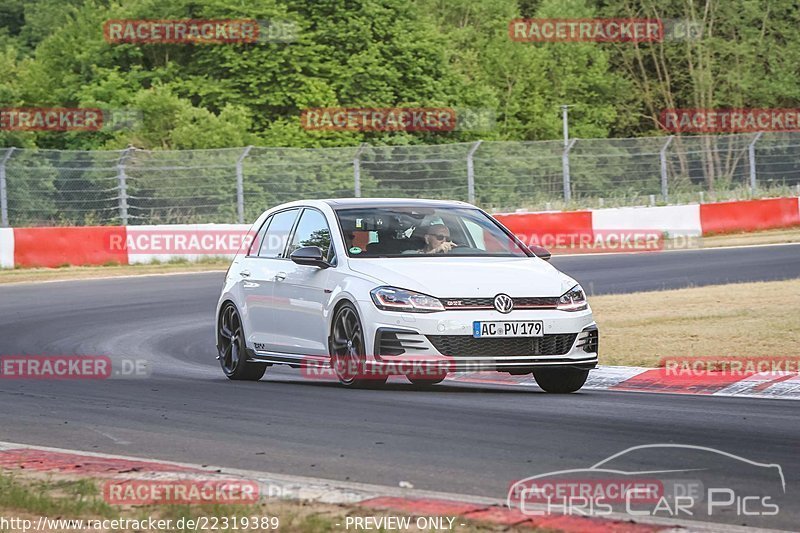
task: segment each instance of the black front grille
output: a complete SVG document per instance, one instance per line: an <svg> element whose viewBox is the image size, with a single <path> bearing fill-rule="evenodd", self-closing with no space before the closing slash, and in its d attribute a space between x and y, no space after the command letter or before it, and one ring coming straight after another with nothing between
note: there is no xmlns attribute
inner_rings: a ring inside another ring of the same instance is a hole
<svg viewBox="0 0 800 533"><path fill-rule="evenodd" d="M485 308L489 308L493 307L493 298L441 298L440 300L446 309L454 309L476 307Z"/></svg>
<svg viewBox="0 0 800 533"><path fill-rule="evenodd" d="M391 332L384 332L378 334L376 353L378 355L395 356L404 354L405 350L395 333Z"/></svg>
<svg viewBox="0 0 800 533"><path fill-rule="evenodd" d="M440 300L446 309L451 310L478 308L490 309L494 308L494 297L485 298L482 297L478 298L441 298ZM519 297L513 299L515 309L535 307L538 308L555 308L558 303L559 297Z"/></svg>
<svg viewBox="0 0 800 533"><path fill-rule="evenodd" d="M397 333L409 335L407 332L378 329L379 330L376 336L375 353L380 356L393 356L402 355L411 350L425 350L417 345L424 343L423 339L403 338L398 338Z"/></svg>
<svg viewBox="0 0 800 533"><path fill-rule="evenodd" d="M520 298L513 298L515 308L519 307L521 308L530 306L537 307L556 307L560 297L522 297Z"/></svg>
<svg viewBox="0 0 800 533"><path fill-rule="evenodd" d="M440 353L457 358L461 357L526 356L551 355L563 355L569 352L578 334L549 334L542 337L523 338L519 337L499 338L475 338L471 336L459 335L428 335L427 338Z"/></svg>
<svg viewBox="0 0 800 533"><path fill-rule="evenodd" d="M599 345L599 335L598 330L595 326L593 329L585 330L587 332L587 336L580 341L578 347L582 347L585 352L590 353L598 353Z"/></svg>

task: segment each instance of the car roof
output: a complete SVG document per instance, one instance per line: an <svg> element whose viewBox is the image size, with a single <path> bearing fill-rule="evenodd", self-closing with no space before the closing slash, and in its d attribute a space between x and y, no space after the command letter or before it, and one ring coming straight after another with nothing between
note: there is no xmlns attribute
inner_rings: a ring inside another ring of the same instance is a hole
<svg viewBox="0 0 800 533"><path fill-rule="evenodd" d="M461 201L443 200L421 199L383 198L338 198L322 200L334 209L382 207L475 207L470 204Z"/></svg>
<svg viewBox="0 0 800 533"><path fill-rule="evenodd" d="M298 200L274 206L262 214L273 213L287 209L306 207L321 209L326 206L335 211L343 209L386 208L397 207L397 208L420 207L436 208L453 207L479 209L468 203L460 201L421 199L377 198L334 198L336 199Z"/></svg>

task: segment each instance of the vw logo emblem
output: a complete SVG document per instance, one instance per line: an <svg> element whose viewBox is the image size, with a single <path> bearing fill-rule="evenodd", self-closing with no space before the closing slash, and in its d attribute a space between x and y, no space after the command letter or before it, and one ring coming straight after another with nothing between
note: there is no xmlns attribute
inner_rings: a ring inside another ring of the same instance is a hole
<svg viewBox="0 0 800 533"><path fill-rule="evenodd" d="M513 308L513 299L509 296L505 294L498 294L494 299L494 306L496 310L500 312L505 314L510 312Z"/></svg>

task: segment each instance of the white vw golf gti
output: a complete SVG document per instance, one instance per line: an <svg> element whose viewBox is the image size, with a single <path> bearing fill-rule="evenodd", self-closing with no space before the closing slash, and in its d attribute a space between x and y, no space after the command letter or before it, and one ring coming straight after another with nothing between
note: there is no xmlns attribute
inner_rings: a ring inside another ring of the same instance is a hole
<svg viewBox="0 0 800 533"><path fill-rule="evenodd" d="M326 367L343 385L355 387L384 382L389 374L403 374L416 384L435 384L453 372L491 370L519 375L532 373L539 386L547 392L565 393L579 390L598 360L598 331L581 285L549 264L547 250L527 247L495 219L471 204L449 201L377 199L338 199L292 202L263 212L252 228L252 244L236 256L227 273L217 308L217 356L228 379L259 380L269 365L282 364L305 369Z"/></svg>

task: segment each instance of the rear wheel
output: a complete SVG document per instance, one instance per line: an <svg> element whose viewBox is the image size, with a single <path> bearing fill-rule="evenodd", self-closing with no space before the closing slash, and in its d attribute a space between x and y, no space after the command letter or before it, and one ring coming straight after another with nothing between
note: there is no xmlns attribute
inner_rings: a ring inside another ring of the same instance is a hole
<svg viewBox="0 0 800 533"><path fill-rule="evenodd" d="M366 356L364 333L358 314L354 306L349 303L344 303L337 311L333 320L330 339L331 357L331 364L341 384L348 387L357 388L384 384L388 376L367 374L365 366Z"/></svg>
<svg viewBox="0 0 800 533"><path fill-rule="evenodd" d="M229 302L223 308L219 318L218 343L218 359L225 375L232 380L238 380L259 381L266 371L267 365L247 361L247 354L244 333L240 316L234 304Z"/></svg>
<svg viewBox="0 0 800 533"><path fill-rule="evenodd" d="M563 368L539 368L533 370L533 375L538 385L545 391L549 393L570 393L578 391L584 384L589 374L589 369Z"/></svg>

